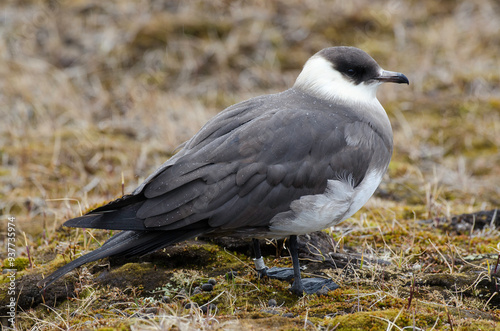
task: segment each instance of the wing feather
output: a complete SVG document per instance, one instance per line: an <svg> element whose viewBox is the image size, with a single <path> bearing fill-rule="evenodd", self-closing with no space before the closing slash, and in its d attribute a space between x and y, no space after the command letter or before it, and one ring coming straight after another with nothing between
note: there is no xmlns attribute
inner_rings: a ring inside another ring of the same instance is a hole
<svg viewBox="0 0 500 331"><path fill-rule="evenodd" d="M373 144L389 146L388 140L373 131L369 123L359 124L362 120L352 109L339 107L333 113L328 105L317 99L315 107L311 108L311 97L298 96L292 89L279 95L258 97L229 108L207 123L177 154L164 164L141 185L129 199L136 205L127 212L127 220L122 228L168 230L190 228L196 228L198 223L209 227L235 230L246 227L265 227L276 214L289 211L291 202L303 196L324 193L328 179L351 178L355 186L361 182L373 158ZM107 221L114 228L120 227L119 223L112 220L112 213L119 215L118 210L127 202L119 201L99 210L108 212ZM357 134L351 140L346 139L346 129ZM96 227L99 219L88 219Z"/></svg>

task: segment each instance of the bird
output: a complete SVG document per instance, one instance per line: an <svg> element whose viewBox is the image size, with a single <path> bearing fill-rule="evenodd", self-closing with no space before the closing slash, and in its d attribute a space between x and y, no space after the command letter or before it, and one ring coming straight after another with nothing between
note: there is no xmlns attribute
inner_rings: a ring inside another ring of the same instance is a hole
<svg viewBox="0 0 500 331"><path fill-rule="evenodd" d="M131 193L64 223L68 227L123 230L110 238L100 247L68 263L40 281L38 285L44 288L70 271L86 263L112 256L128 257L145 255L173 244L200 236L209 237L231 236L251 241L255 252L255 266L260 275L293 281L289 291L298 296L315 292L322 288L333 289L337 286L333 281L320 278L301 278L296 236L329 228L349 218L364 205L376 190L388 168L393 153L393 137L391 125L387 114L376 96L377 89L383 82L409 84L408 78L402 73L384 70L367 52L354 47L338 46L322 49L307 60L292 87L282 92L254 97L226 108L211 119L169 159L150 175ZM259 239L287 237L293 268L267 268L262 258Z"/></svg>

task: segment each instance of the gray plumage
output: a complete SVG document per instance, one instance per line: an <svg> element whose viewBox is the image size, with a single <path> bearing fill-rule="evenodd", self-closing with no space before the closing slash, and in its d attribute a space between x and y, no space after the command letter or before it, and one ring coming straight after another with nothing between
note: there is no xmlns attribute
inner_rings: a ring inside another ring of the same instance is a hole
<svg viewBox="0 0 500 331"><path fill-rule="evenodd" d="M151 175L132 193L79 217L67 221L64 226L124 230L110 239L101 247L70 263L43 280L42 284L47 285L74 268L91 261L114 255L132 256L143 255L174 243L198 236L233 236L253 238L280 237L316 231L335 224L350 216L362 206L373 192L388 166L392 152L392 131L387 116L378 102L356 102L340 95L341 91L325 94L322 86L316 87L315 68L330 62L333 80L346 80L339 83L364 88L359 84L379 84L384 81L407 83L407 79L401 74L383 71L374 60L361 50L345 47L324 49L311 58L293 87L281 93L261 96L233 105L215 116L170 159Z"/></svg>

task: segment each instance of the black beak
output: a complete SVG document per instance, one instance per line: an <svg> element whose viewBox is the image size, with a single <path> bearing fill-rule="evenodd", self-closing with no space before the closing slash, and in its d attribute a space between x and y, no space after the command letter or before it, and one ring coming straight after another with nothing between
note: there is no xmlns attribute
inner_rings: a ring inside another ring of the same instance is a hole
<svg viewBox="0 0 500 331"><path fill-rule="evenodd" d="M403 74L398 72L386 71L384 70L379 76L374 79L377 80L383 83L385 82L400 83L398 84L405 83L409 85L409 81L407 77Z"/></svg>

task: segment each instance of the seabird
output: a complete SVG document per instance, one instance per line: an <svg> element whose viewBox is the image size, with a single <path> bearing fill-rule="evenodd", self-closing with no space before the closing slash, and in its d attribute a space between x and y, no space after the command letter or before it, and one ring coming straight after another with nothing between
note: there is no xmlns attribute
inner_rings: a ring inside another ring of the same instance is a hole
<svg viewBox="0 0 500 331"><path fill-rule="evenodd" d="M281 93L259 96L229 107L208 121L178 152L155 171L132 193L93 210L83 216L68 220L64 225L71 227L123 230L95 250L72 261L39 282L45 287L73 269L89 262L116 255L126 257L144 255L181 241L200 236L229 236L252 239L255 252L255 265L260 274L278 278L295 278L290 290L297 295L314 292L325 285L330 289L337 287L331 280L301 279L296 236L331 227L348 218L361 208L374 193L389 165L393 148L392 129L386 112L376 97L377 88L385 82L410 84L408 79L404 74L383 70L365 51L352 47L330 47L319 51L306 62L293 87ZM293 269L267 268L260 253L259 239L288 237Z"/></svg>

